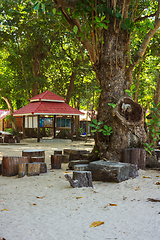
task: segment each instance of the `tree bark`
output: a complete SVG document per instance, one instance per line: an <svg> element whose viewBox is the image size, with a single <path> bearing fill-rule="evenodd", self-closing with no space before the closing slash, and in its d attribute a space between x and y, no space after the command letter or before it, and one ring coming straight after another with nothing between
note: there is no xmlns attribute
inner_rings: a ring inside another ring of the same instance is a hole
<svg viewBox="0 0 160 240"><path fill-rule="evenodd" d="M156 89L154 97L154 102L156 106L157 106L157 105L160 101L160 70L159 73L157 81Z"/></svg>

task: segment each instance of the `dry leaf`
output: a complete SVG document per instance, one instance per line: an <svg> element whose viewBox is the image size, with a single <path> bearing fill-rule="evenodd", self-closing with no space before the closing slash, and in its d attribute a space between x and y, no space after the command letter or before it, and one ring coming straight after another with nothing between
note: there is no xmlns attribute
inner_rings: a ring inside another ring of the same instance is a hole
<svg viewBox="0 0 160 240"><path fill-rule="evenodd" d="M160 182L156 182L156 185L160 185Z"/></svg>
<svg viewBox="0 0 160 240"><path fill-rule="evenodd" d="M152 177L143 176L143 178L150 178Z"/></svg>
<svg viewBox="0 0 160 240"><path fill-rule="evenodd" d="M137 188L136 186L135 191L139 190L138 186Z"/></svg>
<svg viewBox="0 0 160 240"><path fill-rule="evenodd" d="M109 206L117 206L117 204L115 204L109 203Z"/></svg>
<svg viewBox="0 0 160 240"><path fill-rule="evenodd" d="M65 171L67 172L63 172L65 173L69 173L69 171Z"/></svg>
<svg viewBox="0 0 160 240"><path fill-rule="evenodd" d="M105 223L100 221L96 221L92 223L90 227L91 228L92 227L96 227L101 225Z"/></svg>
<svg viewBox="0 0 160 240"><path fill-rule="evenodd" d="M33 205L38 205L34 203L33 203Z"/></svg>
<svg viewBox="0 0 160 240"><path fill-rule="evenodd" d="M1 212L4 211L10 211L7 209L2 209Z"/></svg>
<svg viewBox="0 0 160 240"><path fill-rule="evenodd" d="M156 177L160 177L160 176L156 176Z"/></svg>
<svg viewBox="0 0 160 240"><path fill-rule="evenodd" d="M42 199L46 196L40 197L37 196L38 199Z"/></svg>
<svg viewBox="0 0 160 240"><path fill-rule="evenodd" d="M76 197L76 199L79 199L83 197L81 197Z"/></svg>
<svg viewBox="0 0 160 240"><path fill-rule="evenodd" d="M160 202L160 199L147 198L149 199L146 200L153 202Z"/></svg>

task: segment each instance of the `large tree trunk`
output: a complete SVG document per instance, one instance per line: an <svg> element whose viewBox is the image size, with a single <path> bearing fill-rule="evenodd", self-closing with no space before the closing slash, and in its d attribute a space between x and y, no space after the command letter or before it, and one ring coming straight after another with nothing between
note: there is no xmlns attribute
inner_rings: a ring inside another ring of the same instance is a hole
<svg viewBox="0 0 160 240"><path fill-rule="evenodd" d="M95 139L95 147L94 151L97 150L99 155L101 159L105 157L106 158L113 161L120 161L121 157L122 150L128 147L141 147L142 142L146 141L146 134L144 129L143 116L143 110L141 110L136 114L140 114L138 121L135 116L131 121L123 116L122 111L124 109L116 109L119 107L123 108L123 103L131 106L132 110L132 114L135 115L137 109L142 109L139 105L135 106L136 102L135 104L129 97L127 101L121 97L127 96L125 90L130 87L131 81L128 77L131 73L127 72L126 69L127 62L128 60L127 55L129 39L129 35L127 35L126 31L120 30L119 36L111 29L105 32L104 36L104 40L103 51L101 56L99 65L97 68L98 76L102 90L99 101L98 117L97 120L108 126L112 126L114 132L108 137L104 136L101 132L98 134L98 138ZM108 103L120 104L115 109L108 105ZM121 112L119 115L115 113ZM126 78L126 71L128 76Z"/></svg>

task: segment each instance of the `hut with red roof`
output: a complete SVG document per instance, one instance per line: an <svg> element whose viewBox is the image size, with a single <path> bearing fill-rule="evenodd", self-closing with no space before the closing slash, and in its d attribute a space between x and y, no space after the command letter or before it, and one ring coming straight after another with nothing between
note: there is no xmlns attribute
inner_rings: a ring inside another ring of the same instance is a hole
<svg viewBox="0 0 160 240"><path fill-rule="evenodd" d="M65 128L70 127L73 136L73 116L79 115L83 114L83 113L65 103L65 99L64 99L58 95L48 90L30 99L30 103L27 105L16 111L13 115L16 116L23 116L23 134L25 137L25 128L37 128L37 140L39 143L40 139L40 128L45 128L43 127L49 128L49 127L54 129L54 136L55 138L56 128L57 127L63 127ZM56 116L65 116L66 118L63 118L62 124L61 125L61 120L62 118L58 118L59 122L57 122L57 126L56 125Z"/></svg>

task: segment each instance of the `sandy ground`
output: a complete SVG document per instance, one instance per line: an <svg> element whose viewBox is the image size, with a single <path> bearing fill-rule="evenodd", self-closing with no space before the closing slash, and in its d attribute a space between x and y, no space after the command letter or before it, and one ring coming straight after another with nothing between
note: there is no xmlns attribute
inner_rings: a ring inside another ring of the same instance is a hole
<svg viewBox="0 0 160 240"><path fill-rule="evenodd" d="M67 148L84 149L91 150L94 142L72 142L69 140L53 140L37 143L34 139L22 141L20 145L0 145L0 158L5 155L12 156L22 156L22 150L36 148L45 150L48 172L37 176L19 178L16 176L10 177L0 176L0 239L4 238L7 240L80 240L103 240L107 239L130 240L160 240L160 202L151 202L147 200L149 198L160 199L160 185L155 184L160 181L160 172L153 170L139 171L139 177L119 183L93 182L94 188L72 188L64 176L67 168L67 164L62 164L62 169L58 170L50 170L50 155L53 154L54 150ZM89 227L95 221L101 221L105 223L96 227ZM109 204L117 204L114 206Z"/></svg>

